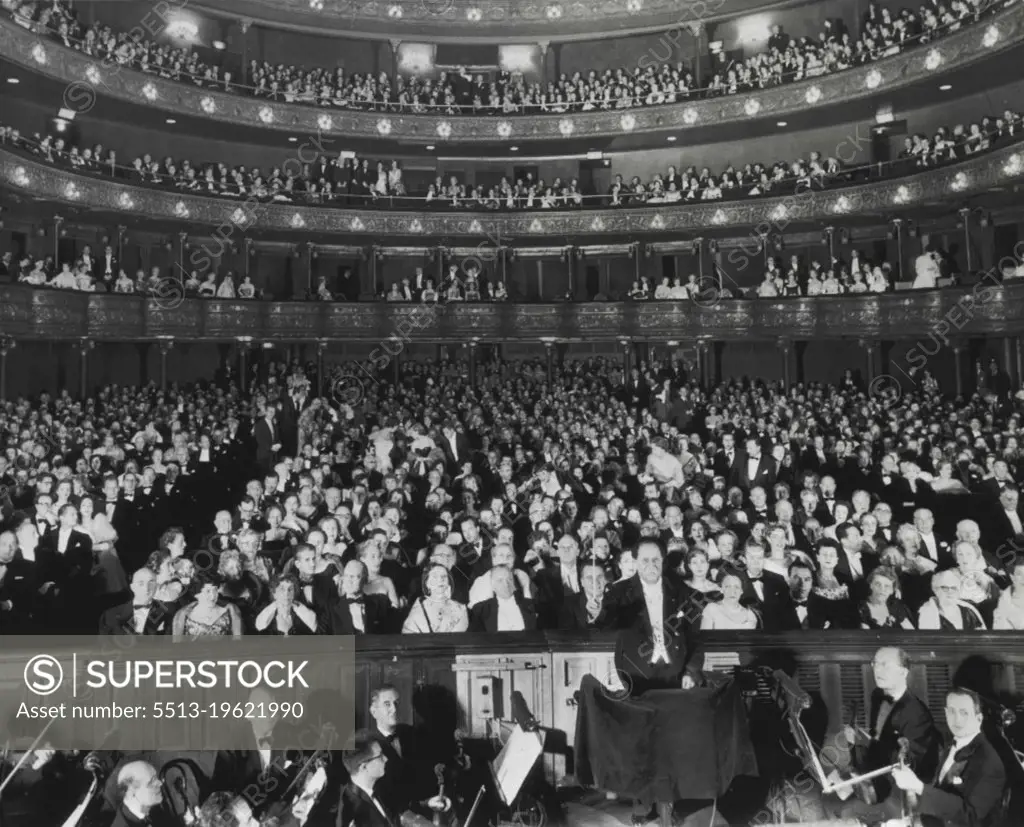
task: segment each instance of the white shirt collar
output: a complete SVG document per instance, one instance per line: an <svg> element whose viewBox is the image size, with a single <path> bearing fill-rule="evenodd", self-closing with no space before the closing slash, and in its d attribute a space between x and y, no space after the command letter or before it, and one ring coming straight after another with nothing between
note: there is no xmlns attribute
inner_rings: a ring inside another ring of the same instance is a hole
<svg viewBox="0 0 1024 827"><path fill-rule="evenodd" d="M962 738L954 738L951 750L952 754L956 752L970 744L980 733L980 731L970 736Z"/></svg>

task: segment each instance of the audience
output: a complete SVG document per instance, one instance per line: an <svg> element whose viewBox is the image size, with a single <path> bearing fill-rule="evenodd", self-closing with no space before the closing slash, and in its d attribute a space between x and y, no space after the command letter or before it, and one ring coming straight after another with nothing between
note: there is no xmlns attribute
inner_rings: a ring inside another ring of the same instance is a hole
<svg viewBox="0 0 1024 827"><path fill-rule="evenodd" d="M541 83L518 72L472 73L462 66L430 77L349 74L342 65L332 69L277 65L250 60L245 82L224 67L206 64L195 51L159 44L133 33L117 32L102 24L87 26L78 21L75 9L62 0L49 4L5 0L19 23L41 26L58 42L102 60L199 87L316 107L442 114L508 115L539 113L567 113L661 105L741 93L817 77L863 65L952 33L1001 7L995 0L930 0L916 9L891 10L872 3L858 34L852 34L842 19L825 20L817 37L792 38L775 24L765 52L739 58L720 50L709 55L711 63L706 76L698 77L689 62L651 64L641 69L623 68L562 73L556 81Z"/></svg>
<svg viewBox="0 0 1024 827"><path fill-rule="evenodd" d="M0 432L10 434L0 458L0 559L19 577L0 581L0 628L57 632L115 626L188 638L205 635L348 633L454 633L467 630L586 629L599 624L605 588L635 572L634 550L639 538L655 538L670 552L666 572L686 595L693 621L711 629L1019 629L1021 567L1011 544L1023 537L989 529L1024 472L1017 450L1022 398L980 392L956 401L917 389L890 406L850 385L799 385L788 395L777 385L729 382L704 391L671 362L641 362L634 384L625 387L620 363L597 358L556 366L553 396L543 365L484 360L473 388L459 364L403 365L400 385L379 377L362 409L312 398L314 366L255 365L241 386L230 372L190 388L105 388L83 405L65 393L0 406ZM672 422L656 419L665 380L687 416ZM967 492L951 498L931 487L950 462ZM350 365L325 378L325 386L354 381ZM274 444L262 449L255 424L271 423ZM520 416L543 399L549 413L540 421ZM134 619L129 600L146 608Z"/></svg>

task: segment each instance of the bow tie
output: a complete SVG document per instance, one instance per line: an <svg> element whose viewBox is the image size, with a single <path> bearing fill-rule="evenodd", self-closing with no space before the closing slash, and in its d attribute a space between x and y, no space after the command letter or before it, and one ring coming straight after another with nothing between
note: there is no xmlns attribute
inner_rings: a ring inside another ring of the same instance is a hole
<svg viewBox="0 0 1024 827"><path fill-rule="evenodd" d="M752 582L757 582L762 580L762 579L761 575L753 576L748 575L748 579Z"/></svg>
<svg viewBox="0 0 1024 827"><path fill-rule="evenodd" d="M152 604L132 604L133 611L146 610L150 609Z"/></svg>
<svg viewBox="0 0 1024 827"><path fill-rule="evenodd" d="M115 499L109 499L106 501L107 505L116 505L118 501Z"/></svg>
<svg viewBox="0 0 1024 827"><path fill-rule="evenodd" d="M827 502L831 502L835 501L835 497L833 496L827 496L823 499Z"/></svg>
<svg viewBox="0 0 1024 827"><path fill-rule="evenodd" d="M362 594L356 597L349 597L348 600L350 604L365 604L365 595Z"/></svg>
<svg viewBox="0 0 1024 827"><path fill-rule="evenodd" d="M891 704L889 705L895 704L896 700L893 695L887 693L883 693L882 697L882 701Z"/></svg>

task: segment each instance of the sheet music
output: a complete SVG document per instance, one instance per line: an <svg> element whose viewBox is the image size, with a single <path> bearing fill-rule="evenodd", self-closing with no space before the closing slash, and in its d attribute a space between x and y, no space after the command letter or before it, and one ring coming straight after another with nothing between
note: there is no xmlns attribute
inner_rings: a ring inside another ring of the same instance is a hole
<svg viewBox="0 0 1024 827"><path fill-rule="evenodd" d="M538 759L543 754L543 739L539 732L526 732L517 724L501 752L492 764L492 770L499 793L506 805L510 805L514 801L527 777Z"/></svg>

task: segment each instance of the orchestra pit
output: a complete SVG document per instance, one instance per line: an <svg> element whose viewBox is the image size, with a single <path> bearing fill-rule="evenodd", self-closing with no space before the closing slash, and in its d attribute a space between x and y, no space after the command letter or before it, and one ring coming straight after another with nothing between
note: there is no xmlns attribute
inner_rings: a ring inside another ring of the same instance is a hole
<svg viewBox="0 0 1024 827"><path fill-rule="evenodd" d="M0 825L15 827L1019 827L1024 816L1024 304L1024 6L1016 0L707 0L401 0L364 4L330 0L0 0Z"/></svg>

